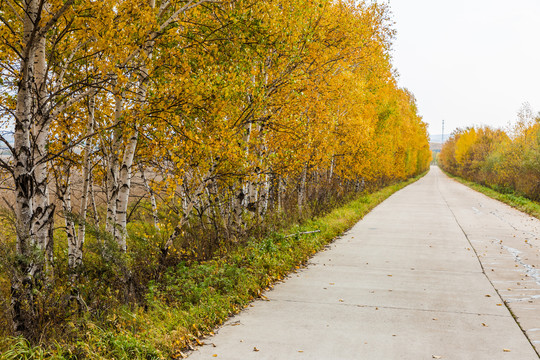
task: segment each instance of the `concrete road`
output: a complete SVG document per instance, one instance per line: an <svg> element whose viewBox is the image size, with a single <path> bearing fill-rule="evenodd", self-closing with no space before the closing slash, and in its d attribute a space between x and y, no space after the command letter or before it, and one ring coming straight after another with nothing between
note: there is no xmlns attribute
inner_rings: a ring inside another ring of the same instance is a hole
<svg viewBox="0 0 540 360"><path fill-rule="evenodd" d="M232 318L190 356L190 360L203 359L315 359L420 360L424 359L487 360L505 359L526 360L539 358L533 346L540 338L540 275L539 271L540 222L473 191L447 177L437 168L432 168L427 176L390 197L324 251L313 257L308 267L297 272L265 294L269 301L257 301L239 315Z"/></svg>

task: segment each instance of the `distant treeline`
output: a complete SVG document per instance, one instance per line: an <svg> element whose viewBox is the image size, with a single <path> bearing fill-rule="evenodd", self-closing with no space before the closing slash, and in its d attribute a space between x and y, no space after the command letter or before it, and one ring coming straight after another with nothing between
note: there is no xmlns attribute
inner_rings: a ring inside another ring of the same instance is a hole
<svg viewBox="0 0 540 360"><path fill-rule="evenodd" d="M472 127L455 131L452 136L444 145L438 159L439 165L448 172L493 188L502 192L514 192L534 200L540 200L540 117L532 115L531 111L526 107L520 114L518 123L511 130L494 129L487 127Z"/></svg>

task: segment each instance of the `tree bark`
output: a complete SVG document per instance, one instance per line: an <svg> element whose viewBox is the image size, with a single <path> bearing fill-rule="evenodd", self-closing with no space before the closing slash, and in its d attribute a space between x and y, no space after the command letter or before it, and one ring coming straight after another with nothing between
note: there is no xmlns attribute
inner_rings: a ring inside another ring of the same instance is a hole
<svg viewBox="0 0 540 360"><path fill-rule="evenodd" d="M126 236L127 238L127 210L131 185L132 170L133 160L135 155L138 139L138 131L135 131L131 137L125 150L119 176L118 186L119 188L118 195L116 199L116 223L115 238L121 250L125 252L127 249Z"/></svg>
<svg viewBox="0 0 540 360"><path fill-rule="evenodd" d="M299 186L298 197L298 208L300 212L302 212L305 200L306 187L307 169L307 165L308 164L304 165L300 180Z"/></svg>
<svg viewBox="0 0 540 360"><path fill-rule="evenodd" d="M108 159L107 186L107 205L106 230L114 239L116 237L117 209L117 202L119 187L118 183L120 166L119 161L119 155L122 135L121 130L123 110L123 95L118 88L116 89L115 100L115 122L114 120L115 127L112 136L112 142L109 150Z"/></svg>
<svg viewBox="0 0 540 360"><path fill-rule="evenodd" d="M139 170L141 174L141 177L143 181L143 183L149 195L151 203L152 211L152 216L155 229L158 233L160 229L157 205L155 194L148 181L145 174L145 170L141 164L142 163L138 163Z"/></svg>

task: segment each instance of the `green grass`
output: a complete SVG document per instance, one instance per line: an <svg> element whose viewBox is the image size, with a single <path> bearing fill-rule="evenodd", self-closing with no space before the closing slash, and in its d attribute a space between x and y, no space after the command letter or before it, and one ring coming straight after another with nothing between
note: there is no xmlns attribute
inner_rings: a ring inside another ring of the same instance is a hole
<svg viewBox="0 0 540 360"><path fill-rule="evenodd" d="M0 359L166 359L183 357L185 349L196 345L201 337L212 334L213 329L221 324L229 317L239 312L257 297L262 297L264 290L305 264L315 253L351 227L376 206L397 191L419 179L422 175L362 196L322 216L290 228L282 233L275 233L261 241L253 241L221 257L209 261L185 263L169 268L159 280L150 284L146 299L146 307L120 307L99 324L90 320L81 322L85 324L81 329L78 339L44 349L33 347L19 338L0 339L0 349L9 349L0 355ZM305 234L299 233L320 229L317 233Z"/></svg>
<svg viewBox="0 0 540 360"><path fill-rule="evenodd" d="M479 184L451 174L445 171L444 171L448 176L465 185L492 198L500 201L532 216L540 219L540 203L534 201L522 196L506 192L500 192L495 189Z"/></svg>

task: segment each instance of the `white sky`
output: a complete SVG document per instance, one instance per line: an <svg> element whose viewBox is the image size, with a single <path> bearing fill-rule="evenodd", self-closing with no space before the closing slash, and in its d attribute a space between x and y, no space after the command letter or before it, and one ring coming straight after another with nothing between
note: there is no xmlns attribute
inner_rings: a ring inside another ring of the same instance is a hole
<svg viewBox="0 0 540 360"><path fill-rule="evenodd" d="M517 113L525 101L536 111L540 110L540 0L389 0L397 33L394 45L394 65L400 75L398 84L412 91L417 99L420 114L429 125L429 133L441 134L441 121L445 119L445 133L449 133L457 127L477 125L489 125L495 127L503 127L515 121Z"/></svg>

